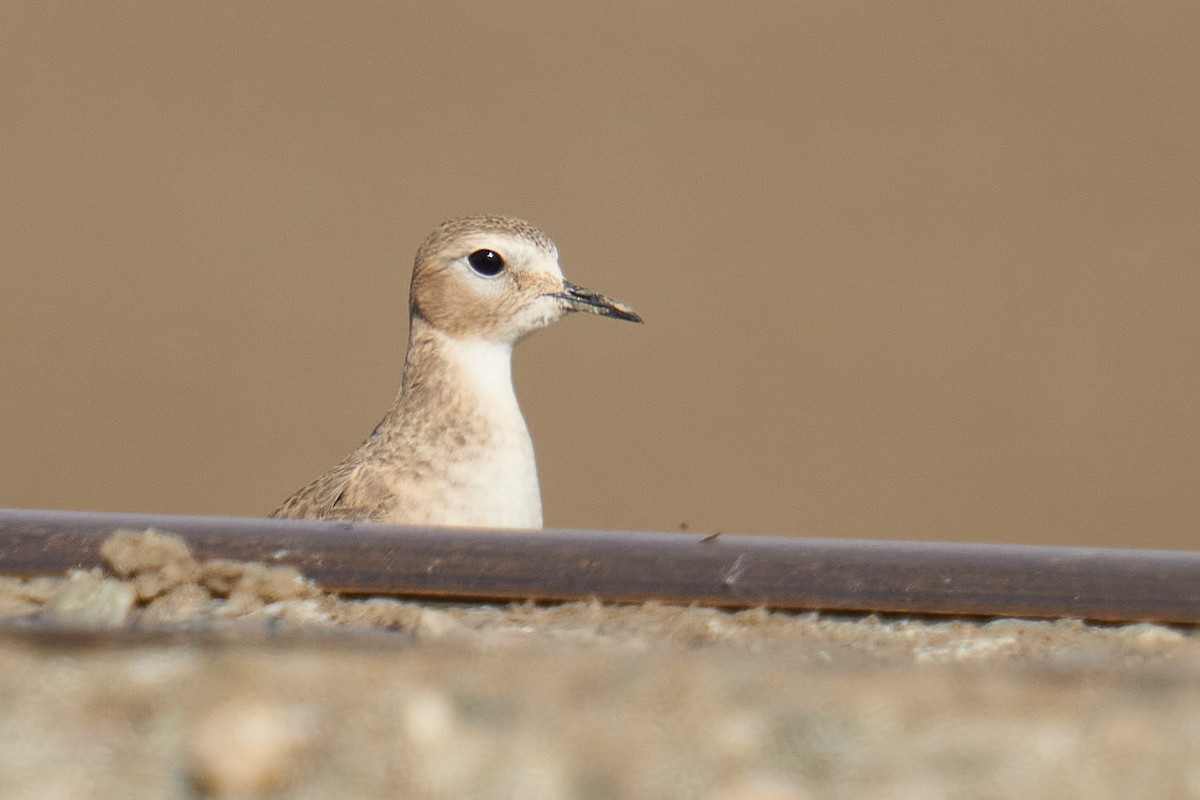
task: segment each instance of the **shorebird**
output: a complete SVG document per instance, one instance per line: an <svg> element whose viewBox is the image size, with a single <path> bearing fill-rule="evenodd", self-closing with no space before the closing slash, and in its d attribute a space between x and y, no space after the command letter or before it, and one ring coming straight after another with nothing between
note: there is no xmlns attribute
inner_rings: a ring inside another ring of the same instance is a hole
<svg viewBox="0 0 1200 800"><path fill-rule="evenodd" d="M421 245L415 257L410 293L410 332L401 387L394 403L365 441L339 464L291 496L272 516L478 527L541 528L543 519L533 446L513 389L510 363L514 346L528 335L572 312L585 312L641 323L639 315L627 305L564 280L555 243L543 232L522 220L500 216L471 216L443 222Z"/></svg>

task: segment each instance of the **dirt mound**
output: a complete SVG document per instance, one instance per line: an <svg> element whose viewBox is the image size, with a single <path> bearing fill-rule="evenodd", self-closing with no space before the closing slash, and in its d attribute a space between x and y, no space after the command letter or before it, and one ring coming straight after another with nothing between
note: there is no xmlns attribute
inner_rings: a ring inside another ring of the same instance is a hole
<svg viewBox="0 0 1200 800"><path fill-rule="evenodd" d="M347 599L325 593L291 568L194 558L182 540L153 530L111 536L102 549L109 568L0 584L0 696L7 698L0 724L1 797L259 798L366 797L683 800L806 800L818 797L897 797L1150 798L1193 795L1200 784L1200 639L1190 630L1151 625L1095 626L1071 620L1052 622L899 619L589 603L498 606L432 604L385 598Z"/></svg>

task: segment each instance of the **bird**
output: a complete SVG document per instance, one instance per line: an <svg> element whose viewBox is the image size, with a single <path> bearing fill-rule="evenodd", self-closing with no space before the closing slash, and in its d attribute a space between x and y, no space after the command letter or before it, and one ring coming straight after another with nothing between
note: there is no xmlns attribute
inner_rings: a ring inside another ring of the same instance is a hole
<svg viewBox="0 0 1200 800"><path fill-rule="evenodd" d="M416 250L409 295L409 338L400 389L390 409L360 446L330 470L294 493L271 516L438 526L540 529L543 525L541 497L532 442L513 388L511 368L513 348L530 334L576 311L639 323L643 319L628 305L565 280L556 244L545 232L521 219L497 214L454 218L439 225Z"/></svg>

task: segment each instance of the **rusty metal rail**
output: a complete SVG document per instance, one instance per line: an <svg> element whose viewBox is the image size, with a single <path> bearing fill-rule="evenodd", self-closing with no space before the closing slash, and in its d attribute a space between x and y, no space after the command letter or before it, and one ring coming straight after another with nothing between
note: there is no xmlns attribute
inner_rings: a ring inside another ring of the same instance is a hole
<svg viewBox="0 0 1200 800"><path fill-rule="evenodd" d="M604 602L629 603L647 601L738 608L763 606L774 609L1048 618L1071 617L1110 622L1145 621L1200 624L1200 552L1055 547L576 530L482 531L294 520L0 509L0 575L33 576L101 565L100 543L115 530L154 528L182 536L199 558L229 558L295 566L325 589L347 595L382 595L462 601L565 601L595 597Z"/></svg>

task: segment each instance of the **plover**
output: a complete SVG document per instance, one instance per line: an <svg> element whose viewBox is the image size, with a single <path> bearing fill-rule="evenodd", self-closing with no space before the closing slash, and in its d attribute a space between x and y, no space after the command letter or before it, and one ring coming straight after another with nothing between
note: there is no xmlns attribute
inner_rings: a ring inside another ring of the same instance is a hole
<svg viewBox="0 0 1200 800"><path fill-rule="evenodd" d="M478 527L541 528L542 508L532 443L512 386L511 367L512 348L529 334L572 312L582 311L641 323L641 317L627 305L564 280L555 243L542 231L521 220L502 216L473 216L446 221L427 238L416 253L411 284L409 342L400 391L394 403L366 440L338 465L291 496L272 516Z"/></svg>

